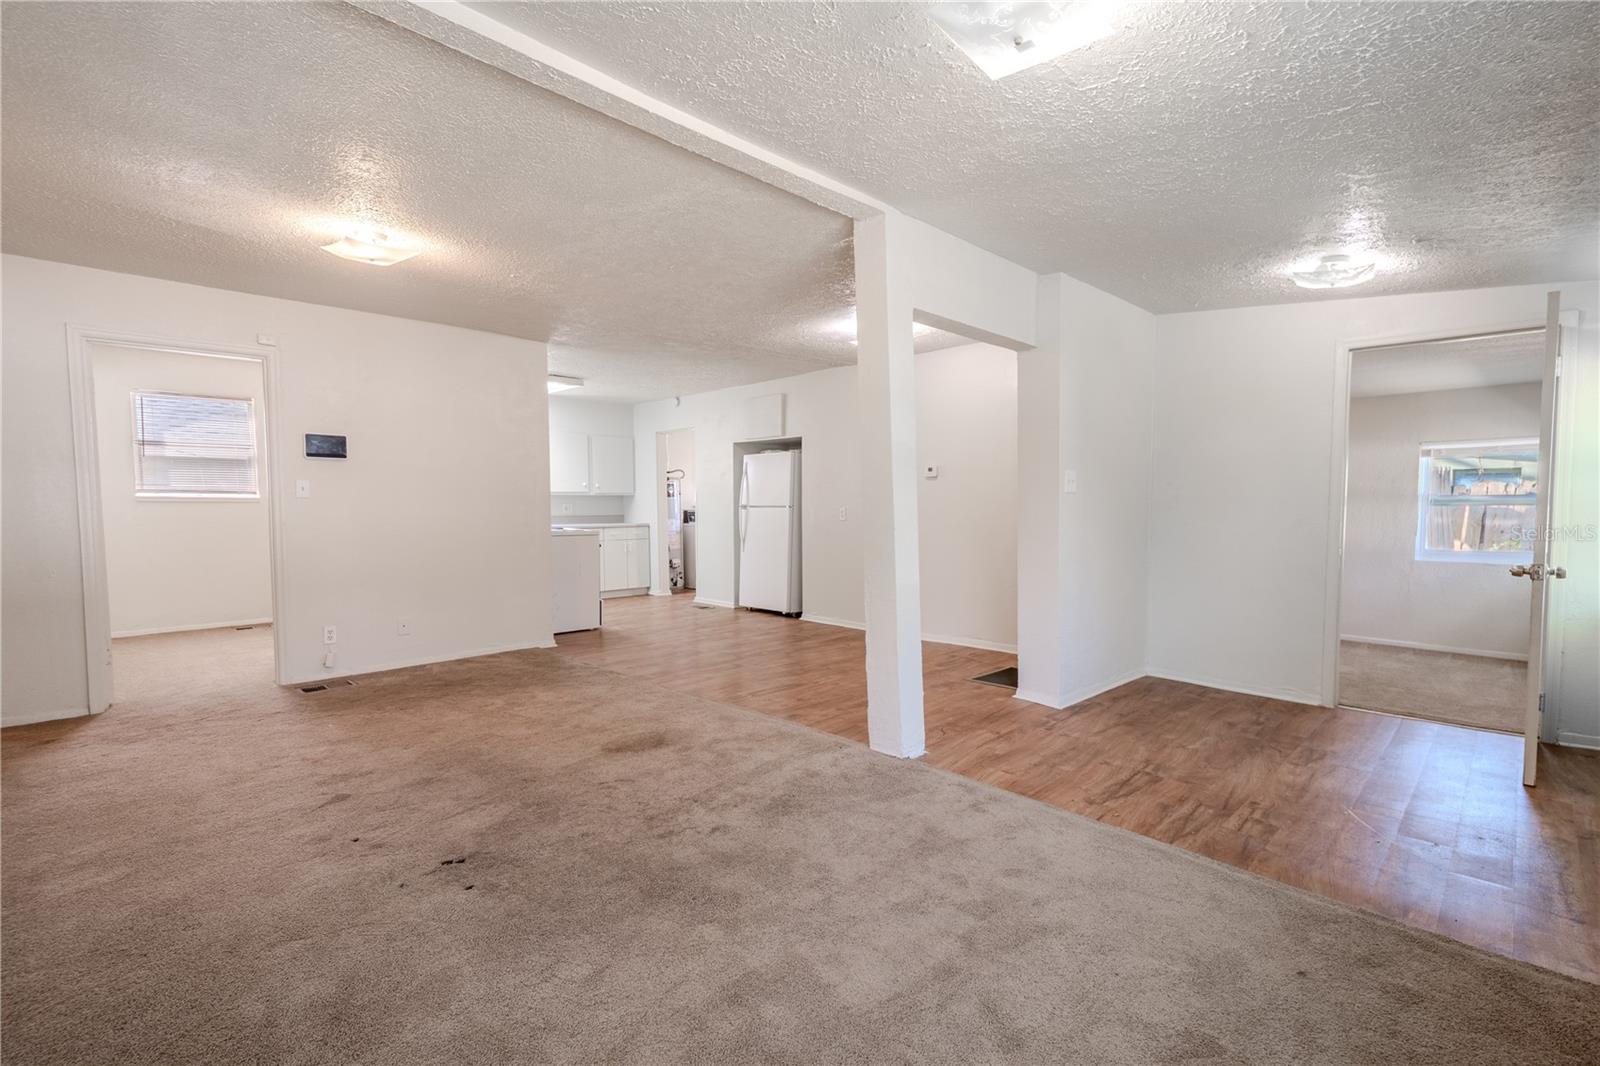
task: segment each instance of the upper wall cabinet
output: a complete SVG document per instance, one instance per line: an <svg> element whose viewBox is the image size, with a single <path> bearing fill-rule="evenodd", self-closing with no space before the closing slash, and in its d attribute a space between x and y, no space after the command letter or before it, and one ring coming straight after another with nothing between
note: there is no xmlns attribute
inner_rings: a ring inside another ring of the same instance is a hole
<svg viewBox="0 0 1600 1066"><path fill-rule="evenodd" d="M632 437L599 435L593 435L589 437L590 459L590 491L597 494L614 495L632 495L635 490L634 463L634 442Z"/></svg>
<svg viewBox="0 0 1600 1066"><path fill-rule="evenodd" d="M628 436L592 435L576 431L552 430L550 450L551 473L549 490L554 494L580 494L617 496L633 494L635 490L633 438Z"/></svg>
<svg viewBox="0 0 1600 1066"><path fill-rule="evenodd" d="M552 430L550 437L550 489L552 493L577 494L590 492L589 459L589 436L581 432L558 430Z"/></svg>

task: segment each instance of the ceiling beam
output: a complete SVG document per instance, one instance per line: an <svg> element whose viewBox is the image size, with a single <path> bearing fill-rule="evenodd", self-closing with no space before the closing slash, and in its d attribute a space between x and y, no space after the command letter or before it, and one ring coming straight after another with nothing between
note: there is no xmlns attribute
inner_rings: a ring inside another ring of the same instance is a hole
<svg viewBox="0 0 1600 1066"><path fill-rule="evenodd" d="M457 0L347 0L349 4L661 139L853 219L871 218L888 210L887 204L857 189L641 91Z"/></svg>

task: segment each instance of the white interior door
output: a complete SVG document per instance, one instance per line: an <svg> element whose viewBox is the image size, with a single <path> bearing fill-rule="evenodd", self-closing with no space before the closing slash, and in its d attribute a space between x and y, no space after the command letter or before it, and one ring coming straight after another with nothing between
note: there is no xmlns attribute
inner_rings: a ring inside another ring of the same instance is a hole
<svg viewBox="0 0 1600 1066"><path fill-rule="evenodd" d="M1534 786L1536 778L1538 745L1542 722L1544 644L1546 632L1549 581L1566 577L1564 570L1547 566L1550 540L1547 534L1552 512L1554 458L1557 443L1555 436L1560 345L1560 293L1552 291L1548 296L1535 511L1535 537L1530 565L1510 568L1513 577L1529 579L1532 583L1528 677L1524 725L1523 781L1526 786Z"/></svg>

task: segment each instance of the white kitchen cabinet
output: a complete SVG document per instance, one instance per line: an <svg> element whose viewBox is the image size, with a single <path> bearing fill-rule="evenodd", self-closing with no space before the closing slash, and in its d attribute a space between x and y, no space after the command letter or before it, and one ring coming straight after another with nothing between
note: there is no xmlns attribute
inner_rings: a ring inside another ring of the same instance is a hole
<svg viewBox="0 0 1600 1066"><path fill-rule="evenodd" d="M621 526L601 528L601 594L641 590L649 588L652 570L648 527Z"/></svg>
<svg viewBox="0 0 1600 1066"><path fill-rule="evenodd" d="M634 463L634 441L630 436L591 435L589 439L590 463L590 491L597 494L610 495L632 495L635 490Z"/></svg>
<svg viewBox="0 0 1600 1066"><path fill-rule="evenodd" d="M573 494L585 494L590 492L590 436L582 432L554 430L550 436L550 493Z"/></svg>
<svg viewBox="0 0 1600 1066"><path fill-rule="evenodd" d="M550 490L552 494L624 496L633 494L635 490L633 438L628 436L586 434L580 431L552 429L550 436Z"/></svg>
<svg viewBox="0 0 1600 1066"><path fill-rule="evenodd" d="M601 592L612 592L635 587L630 584L629 547L631 542L612 535L603 535L601 539Z"/></svg>

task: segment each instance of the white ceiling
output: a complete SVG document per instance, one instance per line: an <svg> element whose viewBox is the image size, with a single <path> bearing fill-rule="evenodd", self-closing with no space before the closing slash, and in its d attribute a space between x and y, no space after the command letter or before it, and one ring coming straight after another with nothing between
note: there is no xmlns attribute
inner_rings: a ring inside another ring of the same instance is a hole
<svg viewBox="0 0 1600 1066"><path fill-rule="evenodd" d="M920 218L1039 271L1063 271L1157 312L1596 277L1600 192L1600 5L1584 3L1124 3L1115 5L1119 32L1085 49L997 82L990 81L925 16L926 3L607 3L480 3L472 6L659 98L851 184ZM1316 293L1298 289L1282 275L1284 265L1331 244L1377 243L1393 257L1391 269L1363 287Z"/></svg>
<svg viewBox="0 0 1600 1066"><path fill-rule="evenodd" d="M1530 333L1503 334L1353 350L1351 357L1351 395L1357 398L1525 383L1541 382L1543 374L1545 338L1543 330Z"/></svg>
<svg viewBox="0 0 1600 1066"><path fill-rule="evenodd" d="M3 231L5 252L453 324L553 342L552 370L590 379L580 396L637 400L750 382L855 362L852 339L827 328L854 305L849 220L558 97L361 11L339 4L5 4L3 41ZM379 269L336 259L317 247L335 238L331 223L365 216L426 243L427 252L400 265Z"/></svg>

